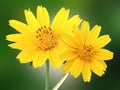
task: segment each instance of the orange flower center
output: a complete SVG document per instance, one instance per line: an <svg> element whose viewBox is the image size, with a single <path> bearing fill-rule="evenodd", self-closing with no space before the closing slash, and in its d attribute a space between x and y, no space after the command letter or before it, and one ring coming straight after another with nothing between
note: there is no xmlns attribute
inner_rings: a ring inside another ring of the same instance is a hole
<svg viewBox="0 0 120 90"><path fill-rule="evenodd" d="M78 51L78 57L79 57L84 60L87 60L88 61L92 59L94 53L94 49L92 45L85 45L85 44L79 49L78 49L77 53Z"/></svg>
<svg viewBox="0 0 120 90"><path fill-rule="evenodd" d="M51 28L49 27L44 26L44 27L39 28L36 33L36 37L38 41L38 48L44 51L49 50L53 48L57 45L57 35L53 32Z"/></svg>

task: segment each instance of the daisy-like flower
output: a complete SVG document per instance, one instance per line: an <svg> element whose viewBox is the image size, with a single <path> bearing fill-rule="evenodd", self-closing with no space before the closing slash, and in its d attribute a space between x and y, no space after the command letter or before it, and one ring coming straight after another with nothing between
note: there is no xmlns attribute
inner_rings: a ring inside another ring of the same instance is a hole
<svg viewBox="0 0 120 90"><path fill-rule="evenodd" d="M10 44L9 46L13 48L21 50L21 51L16 58L20 60L20 63L25 63L32 62L33 67L35 68L43 66L47 59L49 60L54 68L58 68L62 62L63 61L59 58L59 54L62 53L63 50L61 44L61 35L65 33L68 34L72 32L74 26L78 26L81 21L81 20L78 15L73 16L72 18L68 19L69 15L69 9L61 8L56 15L53 20L51 24L50 25L50 20L48 12L46 8L41 6L38 6L37 9L37 16L35 17L33 13L29 10L26 10L24 11L27 24L25 24L19 21L15 20L11 20L9 21L9 25L15 29L20 33L16 34L7 35L7 40L14 42L15 43Z"/></svg>
<svg viewBox="0 0 120 90"><path fill-rule="evenodd" d="M82 73L82 75L84 82L90 82L91 78L91 71L93 71L96 75L101 76L105 73L103 72L106 71L107 66L104 60L109 60L113 58L113 54L112 52L108 50L103 48L104 46L108 44L111 40L109 36L110 35L104 35L99 37L100 32L101 28L101 26L95 25L90 32L90 27L88 22L84 20L79 31L78 28L75 28L74 33L74 35L71 35L63 36L64 40L64 42L66 45L68 49L61 57L62 58L66 60L65 64L63 65L62 69L65 73L69 73L68 72L76 78Z"/></svg>

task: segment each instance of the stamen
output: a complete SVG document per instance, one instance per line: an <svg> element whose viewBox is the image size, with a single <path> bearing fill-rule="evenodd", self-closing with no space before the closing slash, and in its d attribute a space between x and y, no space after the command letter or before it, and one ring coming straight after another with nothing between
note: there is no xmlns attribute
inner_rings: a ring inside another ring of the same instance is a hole
<svg viewBox="0 0 120 90"><path fill-rule="evenodd" d="M43 27L46 28L46 26Z"/></svg>
<svg viewBox="0 0 120 90"><path fill-rule="evenodd" d="M52 30L50 27L46 28L48 27L44 26L40 28L36 31L36 37L38 41L38 48L44 51L49 50L55 47L56 47L57 43L57 36Z"/></svg>
<svg viewBox="0 0 120 90"><path fill-rule="evenodd" d="M87 61L91 60L91 58L92 58L94 53L94 49L92 45L88 45L84 44L83 45L80 49L77 50L78 56L80 58L84 60L88 60Z"/></svg>

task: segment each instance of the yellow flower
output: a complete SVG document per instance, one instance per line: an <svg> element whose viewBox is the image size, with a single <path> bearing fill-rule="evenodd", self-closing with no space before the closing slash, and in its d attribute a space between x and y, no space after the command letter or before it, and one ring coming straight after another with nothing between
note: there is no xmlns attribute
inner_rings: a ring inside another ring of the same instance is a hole
<svg viewBox="0 0 120 90"><path fill-rule="evenodd" d="M21 50L21 51L17 57L20 61L20 63L25 63L32 62L33 67L35 68L43 66L43 65L48 58L54 68L58 68L62 62L63 61L59 58L59 54L62 53L63 50L61 44L61 35L66 33L67 34L71 33L73 29L73 27L79 25L79 24L81 21L81 20L78 15L73 16L72 18L68 19L69 15L69 8L67 11L65 8L61 8L56 15L53 20L50 26L50 20L48 12L46 8L41 6L38 6L37 9L37 16L36 18L30 10L30 9L24 11L27 24L25 24L19 21L15 20L10 20L8 24L19 32L18 34L12 34L7 36L7 40L14 42L15 43L10 44L9 46L13 48Z"/></svg>
<svg viewBox="0 0 120 90"><path fill-rule="evenodd" d="M88 22L84 20L81 26L80 30L79 30L76 28L75 27L74 34L70 36L69 35L61 37L64 38L64 44L65 42L66 46L68 49L61 57L61 58L66 60L66 63L63 65L62 70L66 73L70 72L72 76L73 75L76 79L82 72L82 75L84 82L90 82L91 78L91 71L92 71L99 76L102 76L107 67L106 62L105 64L104 60L109 60L113 58L113 53L110 51L102 48L108 44L111 40L109 36L110 35L105 35L98 37L100 33L101 27L102 26L95 25L90 32L90 27Z"/></svg>

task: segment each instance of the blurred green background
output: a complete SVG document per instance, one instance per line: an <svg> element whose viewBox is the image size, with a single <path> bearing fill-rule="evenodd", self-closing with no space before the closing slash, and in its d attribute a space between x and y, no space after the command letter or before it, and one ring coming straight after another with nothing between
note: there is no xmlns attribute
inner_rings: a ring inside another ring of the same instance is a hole
<svg viewBox="0 0 120 90"><path fill-rule="evenodd" d="M81 77L81 75L79 78L75 79L71 76L70 75L59 89L60 90L120 90L120 39L119 41L120 35L120 0L8 0L0 0L0 90L44 90L45 76L45 65L41 68L37 69L33 69L33 67L29 64L20 64L18 60L16 59L16 55L20 52L17 50L12 49L7 46L10 42L9 42L5 40L5 36L9 34L16 33L16 31L8 25L8 20L13 19L19 20L20 21L25 22L24 13L24 9L28 9L29 7L35 14L37 5L41 5L45 6L48 10L52 18L55 15L58 10L62 7L69 8L71 12L70 11L70 16L74 15L75 14L79 14L82 19L87 20L90 22L91 28L96 24L101 25L102 27L102 33L100 34L110 34L112 41L106 48L114 52L114 59L110 61L106 61L106 62L108 66L106 73L106 74L101 77L95 76L97 75L92 74L92 78L90 83L84 83ZM60 70L54 70L51 66L50 71L50 88L54 87L54 86L60 79L63 75L62 71Z"/></svg>

